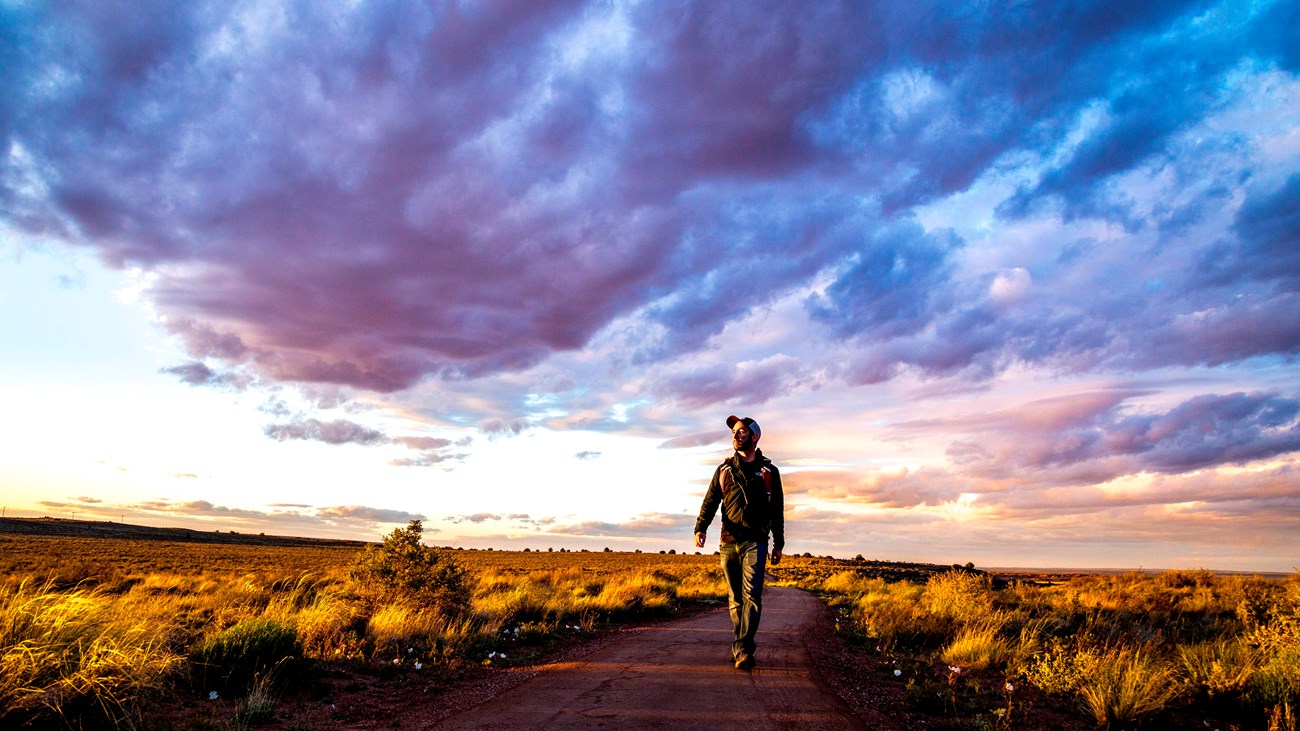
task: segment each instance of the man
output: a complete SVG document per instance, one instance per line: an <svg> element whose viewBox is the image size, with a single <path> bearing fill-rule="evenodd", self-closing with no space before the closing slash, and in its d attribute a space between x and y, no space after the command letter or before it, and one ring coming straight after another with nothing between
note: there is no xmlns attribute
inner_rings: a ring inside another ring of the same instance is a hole
<svg viewBox="0 0 1300 731"><path fill-rule="evenodd" d="M720 504L723 508L721 519L721 563L728 586L730 614L734 630L732 660L736 668L749 670L755 663L755 636L758 629L762 605L761 601L770 532L773 541L770 563L779 565L784 544L783 521L783 495L778 471L756 446L762 433L759 424L749 417L742 418L732 415L725 420L732 433L733 455L715 470L695 525L695 546L705 546L706 531Z"/></svg>

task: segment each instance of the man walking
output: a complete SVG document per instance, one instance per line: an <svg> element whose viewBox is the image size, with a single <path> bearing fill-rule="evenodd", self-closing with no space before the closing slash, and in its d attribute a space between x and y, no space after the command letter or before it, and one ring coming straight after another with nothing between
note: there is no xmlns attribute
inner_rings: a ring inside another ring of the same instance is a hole
<svg viewBox="0 0 1300 731"><path fill-rule="evenodd" d="M768 554L768 535L772 536L771 564L779 564L784 544L783 497L779 472L757 447L761 432L760 425L751 418L731 415L725 420L732 433L733 455L718 466L712 478L695 525L695 546L705 546L706 532L720 504L723 508L721 519L721 563L728 586L730 615L735 637L732 648L732 659L737 669L751 669L755 663L755 639L761 615L764 575Z"/></svg>

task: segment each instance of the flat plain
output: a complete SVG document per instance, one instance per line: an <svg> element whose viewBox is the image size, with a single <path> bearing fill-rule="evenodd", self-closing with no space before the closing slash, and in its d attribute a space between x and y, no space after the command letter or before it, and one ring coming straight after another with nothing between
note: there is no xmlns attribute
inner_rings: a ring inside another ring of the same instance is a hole
<svg viewBox="0 0 1300 731"><path fill-rule="evenodd" d="M40 728L210 728L333 729L428 725L496 695L509 705L509 687L520 678L549 672L645 627L695 618L726 628L725 591L712 553L466 550L423 546L418 523L395 531L377 544L71 521L0 519L0 724ZM813 592L823 609L802 626L817 682L833 690L861 723L903 728L1189 728L1295 730L1300 689L1300 576L1216 575L1202 570L1147 572L983 571L970 564L949 566L794 554L768 572L768 583Z"/></svg>

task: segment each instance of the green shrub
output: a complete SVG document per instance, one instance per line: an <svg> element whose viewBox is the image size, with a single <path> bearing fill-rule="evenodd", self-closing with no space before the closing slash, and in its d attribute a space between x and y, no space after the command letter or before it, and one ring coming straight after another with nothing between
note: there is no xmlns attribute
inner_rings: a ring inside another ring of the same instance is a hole
<svg viewBox="0 0 1300 731"><path fill-rule="evenodd" d="M381 602L397 600L448 614L459 614L468 607L471 594L465 571L454 559L421 543L422 523L418 520L409 522L408 527L396 529L385 537L381 546L368 546L355 560L348 573L361 592Z"/></svg>
<svg viewBox="0 0 1300 731"><path fill-rule="evenodd" d="M302 652L295 627L273 619L259 618L243 621L217 633L201 643L190 661L201 689L245 689L251 686L255 679L273 674L280 678L293 678L299 668Z"/></svg>

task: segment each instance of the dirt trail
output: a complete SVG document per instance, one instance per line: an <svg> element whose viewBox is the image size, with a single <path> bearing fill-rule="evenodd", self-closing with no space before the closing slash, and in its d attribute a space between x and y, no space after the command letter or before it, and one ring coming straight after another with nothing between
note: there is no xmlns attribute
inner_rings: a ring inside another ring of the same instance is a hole
<svg viewBox="0 0 1300 731"><path fill-rule="evenodd" d="M671 727L677 729L738 727L750 729L853 729L864 728L840 698L816 681L805 642L821 609L820 601L808 593L792 588L769 587L766 592L758 645L759 665L751 671L738 671L728 662L732 634L728 616L723 610L652 627L600 649L578 661L554 664L529 680L480 705L437 722L438 729L617 728Z"/></svg>

